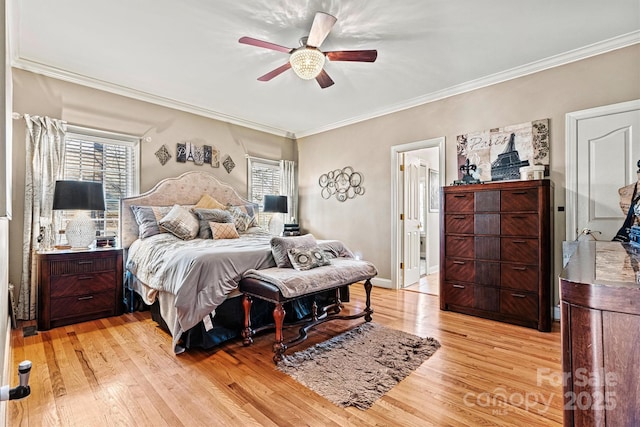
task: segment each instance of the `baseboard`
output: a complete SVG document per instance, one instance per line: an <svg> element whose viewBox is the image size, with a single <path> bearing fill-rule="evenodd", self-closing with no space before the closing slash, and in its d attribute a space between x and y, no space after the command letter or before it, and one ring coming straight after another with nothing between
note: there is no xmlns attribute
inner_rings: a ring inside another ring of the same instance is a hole
<svg viewBox="0 0 640 427"><path fill-rule="evenodd" d="M4 334L6 338L5 342L4 361L2 368L2 375L0 379L0 386L7 385L11 383L11 363L12 359L11 336L11 321L6 321L7 329ZM0 425L4 426L8 426L8 401L0 401Z"/></svg>
<svg viewBox="0 0 640 427"><path fill-rule="evenodd" d="M392 283L390 279L374 278L371 281L372 285L379 287L385 288L392 289Z"/></svg>

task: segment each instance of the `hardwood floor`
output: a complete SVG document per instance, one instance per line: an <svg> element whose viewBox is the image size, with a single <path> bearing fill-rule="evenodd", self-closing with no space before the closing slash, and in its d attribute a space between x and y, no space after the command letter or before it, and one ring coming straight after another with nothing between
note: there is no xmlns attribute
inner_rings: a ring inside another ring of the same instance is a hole
<svg viewBox="0 0 640 427"><path fill-rule="evenodd" d="M170 336L158 328L145 311L58 328L24 338L21 329L12 331L12 367L26 358L33 362L30 381L32 393L27 399L8 403L9 426L100 426L104 425L177 426L219 425L244 426L357 426L368 425L393 426L500 425L560 425L562 421L562 385L555 380L561 373L560 335L556 324L554 332L548 333L439 310L437 297L413 291L395 291L374 287L372 295L373 321L422 336L433 336L443 345L432 357L366 411L335 406L276 369L271 359L272 333L257 337L252 347L243 347L240 341L226 344L211 353L193 349L178 357L172 353ZM310 333L310 339L293 350L301 349L360 323L362 319L326 323ZM347 308L364 306L364 293L361 286L354 284ZM17 383L16 372L11 383Z"/></svg>

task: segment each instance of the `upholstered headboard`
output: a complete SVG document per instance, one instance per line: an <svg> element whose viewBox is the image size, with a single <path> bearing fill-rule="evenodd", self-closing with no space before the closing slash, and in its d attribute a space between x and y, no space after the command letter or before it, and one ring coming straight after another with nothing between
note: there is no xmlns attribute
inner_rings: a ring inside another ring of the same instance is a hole
<svg viewBox="0 0 640 427"><path fill-rule="evenodd" d="M252 203L241 197L230 185L220 181L211 174L194 171L185 173L177 177L165 179L159 182L150 190L139 195L123 198L120 205L120 243L123 248L128 248L138 237L138 227L131 209L131 205L156 206L171 206L175 204L186 205L195 205L204 193L208 194L223 204L240 205Z"/></svg>

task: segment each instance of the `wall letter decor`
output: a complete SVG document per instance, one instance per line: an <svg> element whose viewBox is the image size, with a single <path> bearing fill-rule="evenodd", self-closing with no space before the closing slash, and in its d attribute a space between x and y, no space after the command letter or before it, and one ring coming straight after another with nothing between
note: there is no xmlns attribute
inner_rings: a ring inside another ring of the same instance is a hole
<svg viewBox="0 0 640 427"><path fill-rule="evenodd" d="M189 142L185 142L183 143L177 143L177 156L176 161L183 163L187 161L192 161L197 165L210 164L212 167L219 168L219 151L213 148L209 145L198 146Z"/></svg>

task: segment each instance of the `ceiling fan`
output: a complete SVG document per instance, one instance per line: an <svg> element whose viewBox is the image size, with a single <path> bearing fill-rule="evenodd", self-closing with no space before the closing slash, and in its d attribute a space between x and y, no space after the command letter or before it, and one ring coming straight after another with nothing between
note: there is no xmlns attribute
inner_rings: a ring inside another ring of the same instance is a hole
<svg viewBox="0 0 640 427"><path fill-rule="evenodd" d="M375 62L377 55L377 50L366 50L334 51L322 52L319 48L328 35L337 20L334 16L321 12L316 12L308 37L303 37L300 41L301 46L297 48L290 48L246 36L239 39L240 43L266 48L290 54L289 61L283 65L258 78L259 81L268 81L279 75L290 68L301 78L307 80L315 78L321 88L327 88L335 83L323 68L326 57L331 61Z"/></svg>

